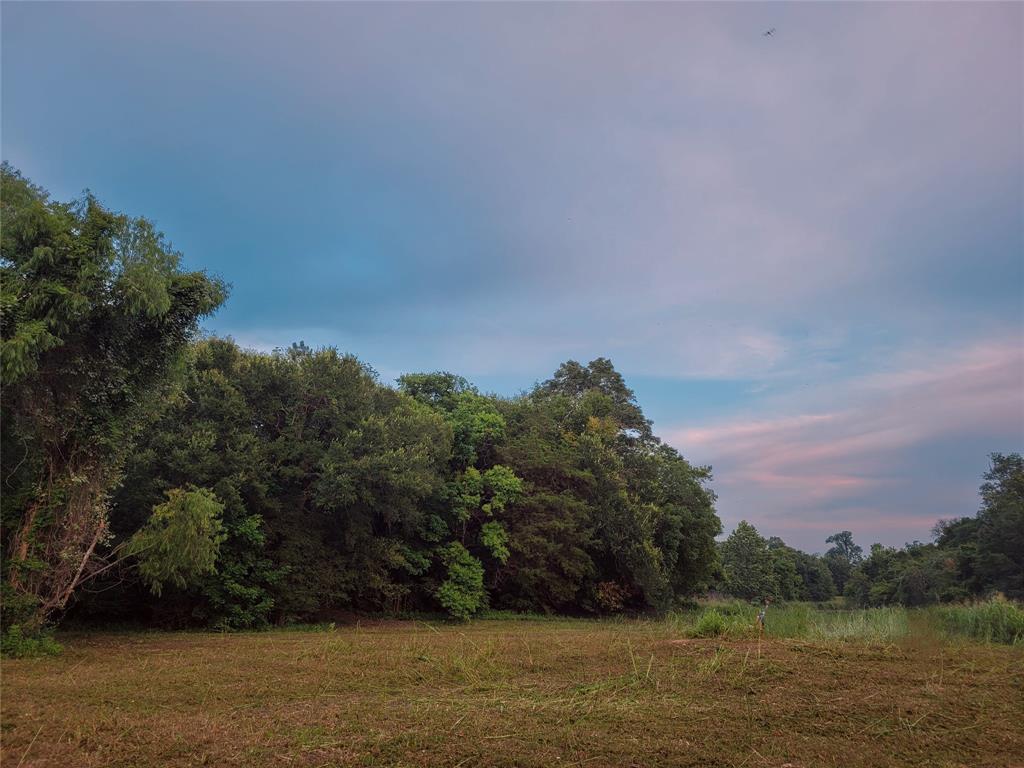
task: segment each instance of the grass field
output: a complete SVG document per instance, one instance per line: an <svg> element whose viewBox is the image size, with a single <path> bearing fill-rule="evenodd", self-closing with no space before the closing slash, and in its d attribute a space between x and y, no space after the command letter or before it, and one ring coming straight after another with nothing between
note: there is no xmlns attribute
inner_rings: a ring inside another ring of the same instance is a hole
<svg viewBox="0 0 1024 768"><path fill-rule="evenodd" d="M226 635L201 633L65 634L65 653L57 657L2 662L2 765L7 766L416 766L1024 766L1024 647L949 639L904 614L883 619L829 618L821 627L796 638L692 638L695 616L675 616L663 621L483 620L460 626L417 622L367 622L351 627Z"/></svg>

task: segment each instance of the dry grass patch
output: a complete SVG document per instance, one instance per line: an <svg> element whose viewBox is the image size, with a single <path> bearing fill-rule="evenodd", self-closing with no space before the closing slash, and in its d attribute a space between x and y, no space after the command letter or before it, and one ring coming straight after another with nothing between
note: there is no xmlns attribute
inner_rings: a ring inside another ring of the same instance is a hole
<svg viewBox="0 0 1024 768"><path fill-rule="evenodd" d="M683 643L667 623L482 621L462 627L393 622L317 633L65 635L62 658L3 661L3 765L64 766L538 766L837 765L1008 766L1024 755L1024 653L1020 648L908 641L885 645L780 640L764 641L690 640Z"/></svg>

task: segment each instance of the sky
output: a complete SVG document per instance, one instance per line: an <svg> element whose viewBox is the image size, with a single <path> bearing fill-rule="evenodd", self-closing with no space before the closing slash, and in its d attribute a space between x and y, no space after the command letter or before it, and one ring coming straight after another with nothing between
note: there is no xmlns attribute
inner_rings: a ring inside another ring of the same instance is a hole
<svg viewBox="0 0 1024 768"><path fill-rule="evenodd" d="M727 531L741 519L808 551L824 551L829 533L849 528L861 545L927 541L936 519L974 514L988 453L1024 450L1024 3L878 3L513 3L2 3L0 146L3 158L62 201L90 189L112 209L153 218L192 268L206 269L232 283L232 296L205 328L266 351L299 340L355 353L387 382L406 371L451 370L498 394L513 395L550 376L562 361L610 357L661 436L694 463L712 465L718 510Z"/></svg>

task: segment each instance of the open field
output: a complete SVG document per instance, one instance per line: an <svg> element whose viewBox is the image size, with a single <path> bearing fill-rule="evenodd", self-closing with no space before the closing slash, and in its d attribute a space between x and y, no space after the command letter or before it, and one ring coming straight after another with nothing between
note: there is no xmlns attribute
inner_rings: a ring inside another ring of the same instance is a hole
<svg viewBox="0 0 1024 768"><path fill-rule="evenodd" d="M486 766L819 766L1024 766L1024 648L946 640L904 621L893 637L882 639L686 639L684 620L663 621L484 620L464 625L431 625L421 622L377 622L313 632L288 631L227 635L203 633L65 634L63 656L2 662L3 766Z"/></svg>

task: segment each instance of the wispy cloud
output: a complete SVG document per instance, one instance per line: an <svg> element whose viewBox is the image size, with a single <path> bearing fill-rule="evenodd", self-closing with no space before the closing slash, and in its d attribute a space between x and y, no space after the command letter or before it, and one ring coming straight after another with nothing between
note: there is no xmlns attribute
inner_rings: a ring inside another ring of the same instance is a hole
<svg viewBox="0 0 1024 768"><path fill-rule="evenodd" d="M920 362L918 353L890 363L890 370L831 383L828 389L785 394L761 405L762 412L775 414L770 418L738 418L670 432L667 439L697 461L715 464L723 516L732 523L741 517L763 522L769 529L804 531L838 527L851 519L863 518L872 530L923 538L938 517L971 514L976 507L964 489L963 469L948 476L942 467L928 465L932 449L950 441L989 440L989 451L1024 445L1024 337L1016 335L996 341L981 342ZM841 405L837 410L804 412L815 403ZM968 468L980 482L977 461ZM928 513L908 514L907 509L927 509ZM941 494L954 488L944 501Z"/></svg>
<svg viewBox="0 0 1024 768"><path fill-rule="evenodd" d="M5 3L2 30L3 156L63 199L89 186L114 208L154 216L193 266L208 268L233 282L233 296L209 327L264 350L300 339L353 351L388 378L408 369L450 369L513 392L549 375L563 360L609 356L628 379L659 380L650 408L663 424L680 424L672 437L694 459L716 463L723 515L804 528L858 519L880 536L920 535L910 520L970 510L985 450L1019 447L1019 356L1014 351L1024 324L1024 5L1017 3L126 3ZM705 402L686 395L724 381L733 401L713 406L734 418L710 423Z"/></svg>

